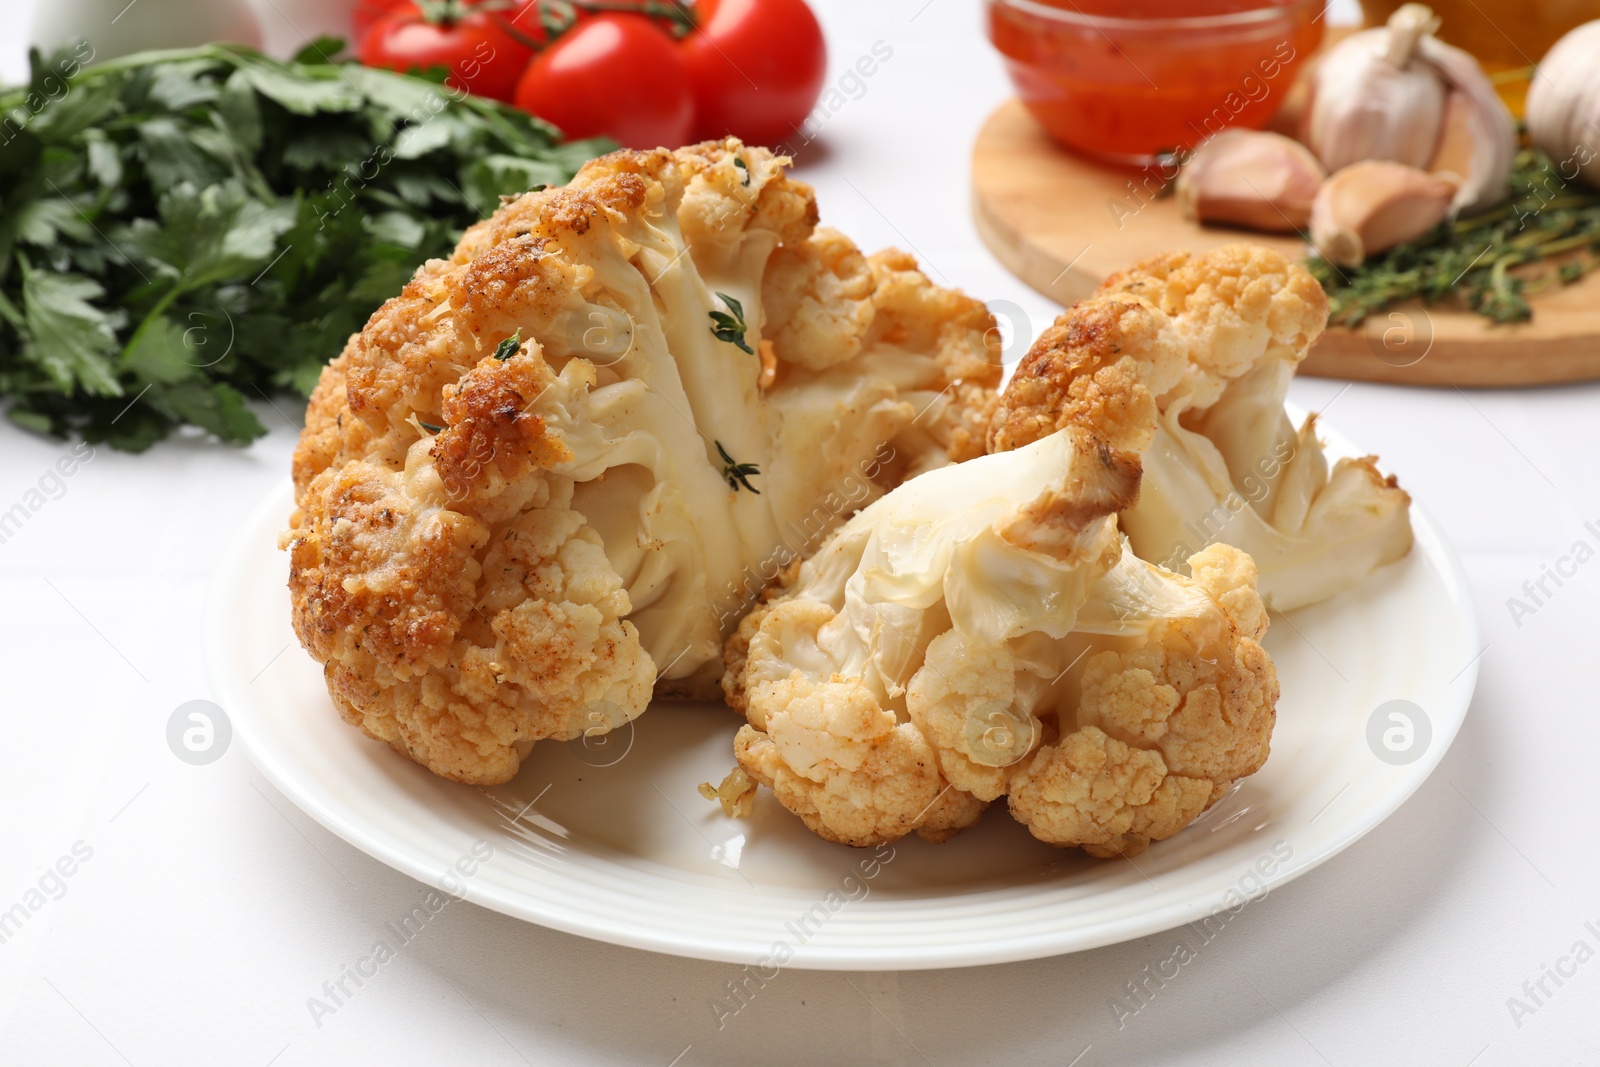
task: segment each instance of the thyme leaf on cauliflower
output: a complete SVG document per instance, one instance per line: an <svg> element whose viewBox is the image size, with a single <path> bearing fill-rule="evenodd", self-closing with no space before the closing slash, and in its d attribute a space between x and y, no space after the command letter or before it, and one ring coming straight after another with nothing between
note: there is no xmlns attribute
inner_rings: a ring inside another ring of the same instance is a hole
<svg viewBox="0 0 1600 1067"><path fill-rule="evenodd" d="M741 301L719 291L716 295L729 310L725 312L712 311L708 313L713 323L712 333L718 340L732 344L748 354L755 354L745 339L747 328Z"/></svg>
<svg viewBox="0 0 1600 1067"><path fill-rule="evenodd" d="M724 462L722 473L730 488L736 491L741 487L759 496L759 491L749 482L748 477L761 474L757 463L739 463L730 455L720 441L714 441L717 450Z"/></svg>
<svg viewBox="0 0 1600 1067"><path fill-rule="evenodd" d="M514 333L501 341L496 348L494 355L497 360L503 362L509 359L520 349L522 342L522 331L519 326Z"/></svg>

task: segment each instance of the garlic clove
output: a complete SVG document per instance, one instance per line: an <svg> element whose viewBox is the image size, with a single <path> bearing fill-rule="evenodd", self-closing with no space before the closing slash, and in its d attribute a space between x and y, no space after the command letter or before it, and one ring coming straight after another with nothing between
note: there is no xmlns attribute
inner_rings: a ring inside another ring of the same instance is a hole
<svg viewBox="0 0 1600 1067"><path fill-rule="evenodd" d="M1200 144L1178 175L1175 193L1186 219L1204 224L1231 224L1265 232L1294 232L1304 229L1309 221L1312 201L1325 176L1323 168L1306 147L1293 139L1269 132L1232 128L1221 131Z"/></svg>
<svg viewBox="0 0 1600 1067"><path fill-rule="evenodd" d="M1530 140L1556 163L1559 173L1565 177L1581 176L1589 185L1600 188L1600 61L1600 19L1579 26L1562 37L1541 60L1527 96L1526 119Z"/></svg>
<svg viewBox="0 0 1600 1067"><path fill-rule="evenodd" d="M1448 216L1459 184L1447 177L1432 175L1420 169L1388 161L1362 161L1334 173L1322 185L1313 203L1310 224L1312 243L1325 258L1339 266L1357 266L1369 256L1422 236Z"/></svg>
<svg viewBox="0 0 1600 1067"><path fill-rule="evenodd" d="M1419 43L1418 62L1433 68L1451 89L1442 117L1438 145L1428 169L1436 172L1449 171L1462 179L1452 209L1457 212L1480 209L1497 203L1511 195L1509 183L1517 146L1517 133L1513 118L1474 56L1430 37Z"/></svg>
<svg viewBox="0 0 1600 1067"><path fill-rule="evenodd" d="M1465 183L1474 170L1473 165L1480 132L1475 121L1475 110L1469 98L1459 91L1452 91L1447 99L1438 144L1428 168L1432 173L1453 175Z"/></svg>

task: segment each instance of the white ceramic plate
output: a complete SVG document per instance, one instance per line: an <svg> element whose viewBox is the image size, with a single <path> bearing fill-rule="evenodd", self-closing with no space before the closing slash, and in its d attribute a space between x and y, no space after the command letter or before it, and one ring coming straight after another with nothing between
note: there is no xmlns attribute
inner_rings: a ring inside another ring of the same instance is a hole
<svg viewBox="0 0 1600 1067"><path fill-rule="evenodd" d="M1427 515L1415 508L1416 548L1408 558L1333 601L1275 619L1265 644L1279 669L1283 697L1267 766L1190 828L1133 861L1102 862L1037 843L997 804L978 825L939 847L913 838L870 851L817 840L764 790L750 819L730 820L695 790L729 770L737 717L723 706L658 704L630 728L587 742L540 744L513 783L486 790L442 780L343 723L329 702L318 665L301 651L290 630L286 556L274 546L292 503L287 483L253 515L214 576L207 609L208 661L217 696L260 771L308 814L353 845L416 879L513 916L607 942L707 959L816 968L880 970L975 965L1041 957L1109 944L1204 919L1302 874L1349 846L1399 807L1436 766L1462 722L1476 678L1477 629L1460 564ZM1409 700L1427 717L1430 737L1414 736L1415 760L1399 766L1378 758L1367 738L1373 712L1390 700ZM1332 437L1329 452L1350 454Z"/></svg>

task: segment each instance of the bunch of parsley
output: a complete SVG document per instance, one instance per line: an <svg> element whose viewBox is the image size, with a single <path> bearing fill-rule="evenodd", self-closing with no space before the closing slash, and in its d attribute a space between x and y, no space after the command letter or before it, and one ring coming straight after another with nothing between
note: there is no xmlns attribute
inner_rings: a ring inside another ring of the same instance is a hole
<svg viewBox="0 0 1600 1067"><path fill-rule="evenodd" d="M581 163L610 145L592 141L561 144L554 128L511 108L454 91L431 79L329 61L340 43L320 40L287 64L229 45L145 53L79 69L84 47L45 59L34 53L29 86L0 92L0 398L14 423L140 451L186 423L234 444L248 442L266 431L244 401L285 389L308 393L322 366L425 259L446 254L464 228L498 207L500 197L567 180Z"/></svg>

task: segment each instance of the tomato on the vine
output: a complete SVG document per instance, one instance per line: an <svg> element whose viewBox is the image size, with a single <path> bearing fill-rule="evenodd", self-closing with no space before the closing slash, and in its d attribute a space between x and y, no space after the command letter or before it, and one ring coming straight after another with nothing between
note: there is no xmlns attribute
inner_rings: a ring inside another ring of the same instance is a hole
<svg viewBox="0 0 1600 1067"><path fill-rule="evenodd" d="M515 92L516 105L558 126L568 138L607 135L629 148L677 147L689 141L694 119L694 104L682 50L658 25L640 15L609 12L582 19L539 53L523 74Z"/></svg>
<svg viewBox="0 0 1600 1067"><path fill-rule="evenodd" d="M695 16L686 0L524 0L528 10L518 18L519 25L538 24L545 38L553 40L573 28L577 23L605 13L630 13L646 17L675 38L686 34L695 26Z"/></svg>
<svg viewBox="0 0 1600 1067"><path fill-rule="evenodd" d="M753 144L776 145L794 138L820 95L826 72L826 48L821 28L805 0L702 0L695 9L699 25L682 43L696 105L695 137L699 140L731 134Z"/></svg>
<svg viewBox="0 0 1600 1067"><path fill-rule="evenodd" d="M449 84L475 94L511 102L520 76L534 53L529 41L541 34L519 34L512 24L517 15L500 2L471 3L466 0L404 0L376 21L361 44L360 59L364 64L405 71L416 68L445 67L450 70Z"/></svg>

